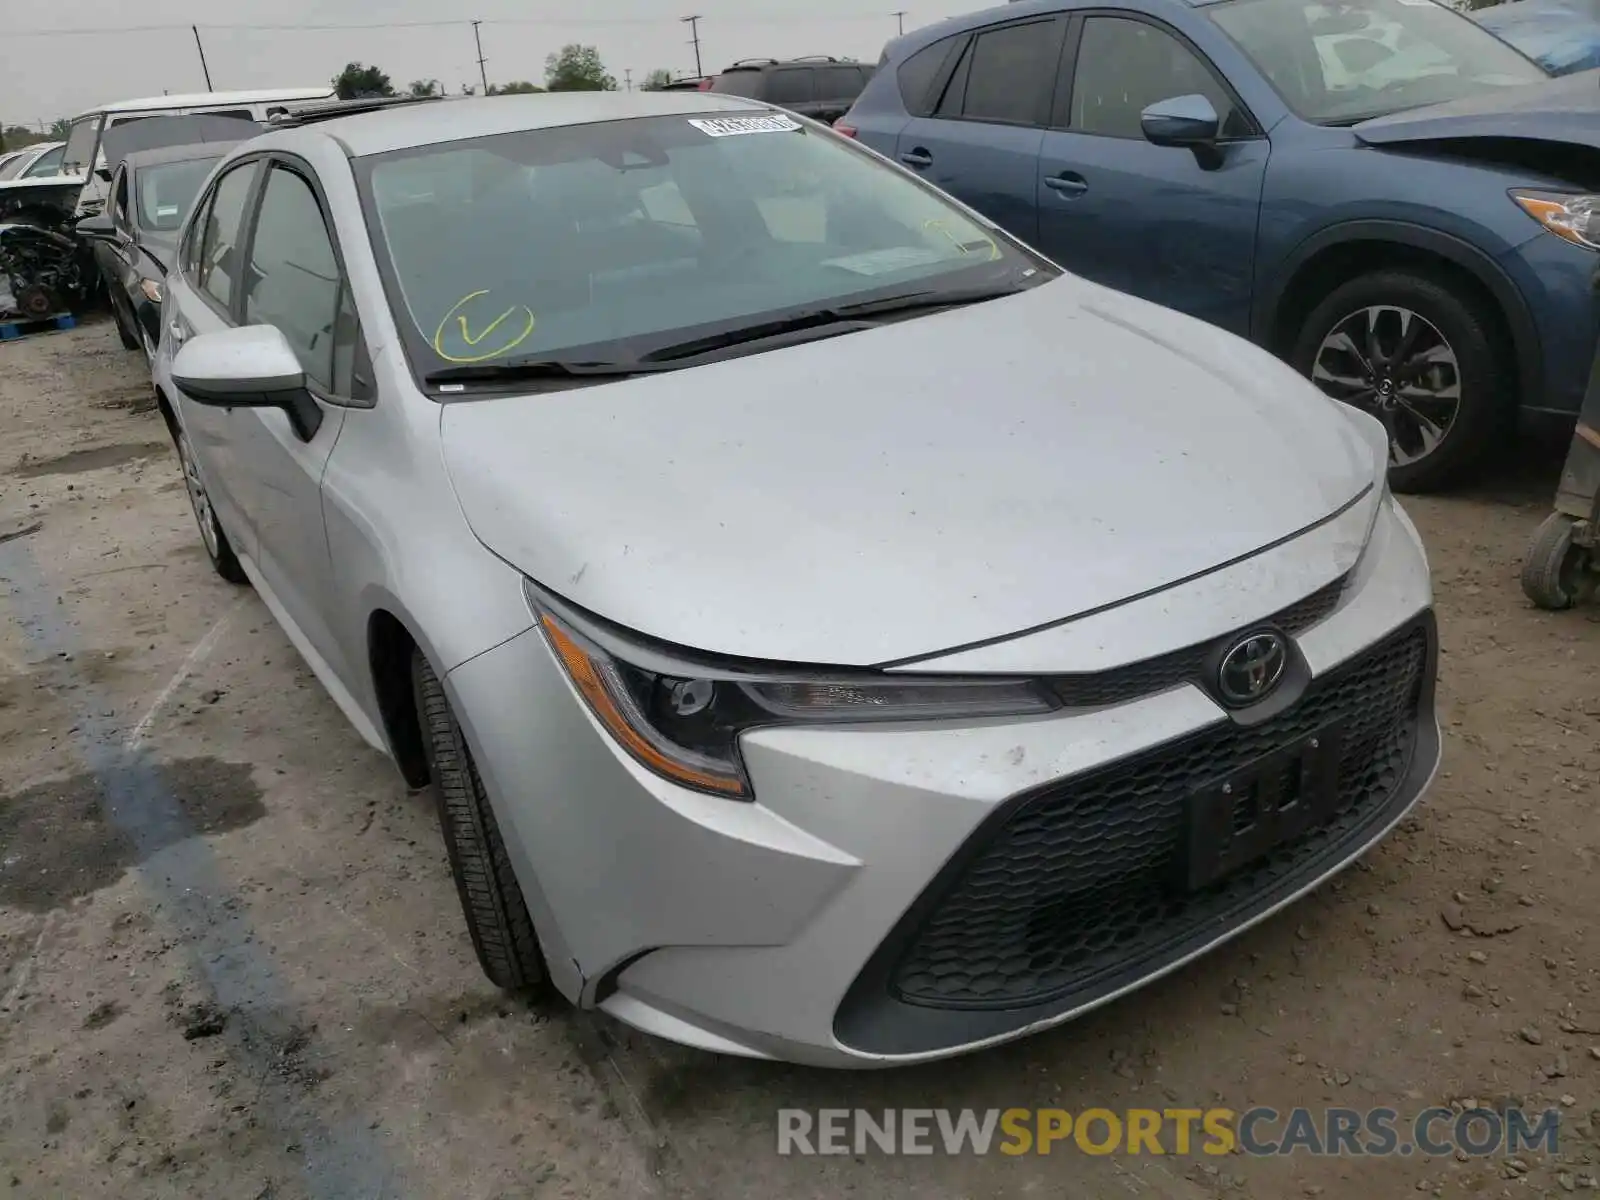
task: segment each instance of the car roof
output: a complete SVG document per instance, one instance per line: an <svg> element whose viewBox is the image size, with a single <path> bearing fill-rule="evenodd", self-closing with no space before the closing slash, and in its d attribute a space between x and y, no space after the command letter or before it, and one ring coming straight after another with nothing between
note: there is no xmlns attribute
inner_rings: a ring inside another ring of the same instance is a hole
<svg viewBox="0 0 1600 1200"><path fill-rule="evenodd" d="M118 113L151 109L164 109L236 104L241 105L276 102L293 102L328 98L335 94L333 87L324 86L307 88L286 88L171 95L167 95L114 102L85 110L79 117L101 112Z"/></svg>
<svg viewBox="0 0 1600 1200"><path fill-rule="evenodd" d="M240 141L219 141L163 147L129 153L122 161L134 169L162 164L220 158L242 142Z"/></svg>
<svg viewBox="0 0 1600 1200"><path fill-rule="evenodd" d="M699 91L641 92L565 92L454 99L432 104L403 105L271 132L252 144L288 146L307 134L324 134L337 140L351 156L357 157L496 134L653 117L773 109L759 101Z"/></svg>

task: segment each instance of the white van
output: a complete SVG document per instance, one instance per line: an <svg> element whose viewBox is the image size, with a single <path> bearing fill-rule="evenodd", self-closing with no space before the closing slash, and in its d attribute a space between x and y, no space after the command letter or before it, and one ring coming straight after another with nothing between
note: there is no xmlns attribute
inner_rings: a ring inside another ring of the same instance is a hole
<svg viewBox="0 0 1600 1200"><path fill-rule="evenodd" d="M73 119L59 171L65 175L81 175L85 178L75 211L78 217L95 214L104 209L109 172L101 172L105 164L100 144L105 130L112 125L151 116L207 113L239 117L265 122L278 112L292 112L308 105L323 103L338 98L334 88L326 86L314 88L292 88L161 96L106 104L83 113Z"/></svg>

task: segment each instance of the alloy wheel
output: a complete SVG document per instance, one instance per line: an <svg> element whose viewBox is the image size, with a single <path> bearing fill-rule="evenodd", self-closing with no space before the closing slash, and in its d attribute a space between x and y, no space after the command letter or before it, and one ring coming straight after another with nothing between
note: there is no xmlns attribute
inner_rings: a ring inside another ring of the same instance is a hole
<svg viewBox="0 0 1600 1200"><path fill-rule="evenodd" d="M1456 352L1437 326L1411 309L1377 304L1353 312L1336 323L1320 344L1314 362L1311 379L1329 396L1376 416L1388 430L1391 465L1402 466L1421 461L1437 451L1455 425L1461 406L1461 372Z"/></svg>

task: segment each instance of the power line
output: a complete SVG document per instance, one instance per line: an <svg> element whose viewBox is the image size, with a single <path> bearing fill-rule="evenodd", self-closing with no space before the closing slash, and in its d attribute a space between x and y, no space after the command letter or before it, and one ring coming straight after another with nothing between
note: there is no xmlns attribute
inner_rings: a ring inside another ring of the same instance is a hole
<svg viewBox="0 0 1600 1200"><path fill-rule="evenodd" d="M460 18L410 21L275 23L205 23L197 26L211 32L326 32L442 28L463 24ZM5 29L6 38L92 36L181 31L197 27L179 22L120 26ZM526 25L569 28L634 28L661 24L661 18L606 18L602 17L544 18L504 17L481 19L483 25ZM878 21L881 17L856 11L834 13L813 11L803 14L754 18L745 13L713 14L716 18L747 25L809 24L819 21L865 23ZM698 13L693 20L683 18L684 23L694 23L710 17Z"/></svg>
<svg viewBox="0 0 1600 1200"><path fill-rule="evenodd" d="M681 18L682 23L686 23L691 26L696 65L696 77L699 78L704 76L701 58L701 48L698 30L698 23L703 17L697 14Z"/></svg>

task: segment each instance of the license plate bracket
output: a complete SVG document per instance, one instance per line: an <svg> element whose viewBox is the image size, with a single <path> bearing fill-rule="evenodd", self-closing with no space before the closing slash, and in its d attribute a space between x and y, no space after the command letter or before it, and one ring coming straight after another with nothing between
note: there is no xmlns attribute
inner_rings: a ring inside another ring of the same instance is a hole
<svg viewBox="0 0 1600 1200"><path fill-rule="evenodd" d="M1337 810L1339 762L1344 730L1330 724L1254 760L1193 792L1186 803L1187 846L1181 881L1189 891L1203 888L1270 852L1275 847L1329 821Z"/></svg>

